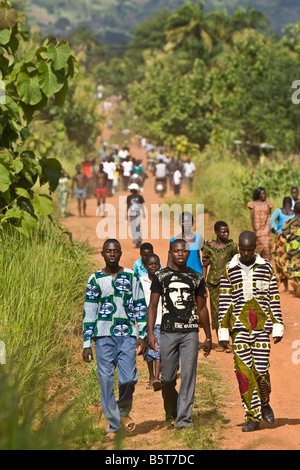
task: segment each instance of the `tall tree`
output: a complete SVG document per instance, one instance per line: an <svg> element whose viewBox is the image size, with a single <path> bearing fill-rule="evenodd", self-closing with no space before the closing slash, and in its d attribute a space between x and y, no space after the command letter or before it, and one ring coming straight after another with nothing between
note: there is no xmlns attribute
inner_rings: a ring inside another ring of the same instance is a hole
<svg viewBox="0 0 300 470"><path fill-rule="evenodd" d="M195 3L187 2L174 13L170 17L167 23L166 28L168 43L167 48L173 48L180 45L185 45L190 49L195 47L198 49L202 49L207 52L211 52L214 40L214 36L209 23L207 20L207 16L204 12L204 4L203 0L199 0Z"/></svg>
<svg viewBox="0 0 300 470"><path fill-rule="evenodd" d="M270 32L269 21L265 14L260 11L253 9L249 5L244 8L242 7L237 8L230 17L230 26L231 32L237 31L241 31L246 28L255 29L264 32Z"/></svg>

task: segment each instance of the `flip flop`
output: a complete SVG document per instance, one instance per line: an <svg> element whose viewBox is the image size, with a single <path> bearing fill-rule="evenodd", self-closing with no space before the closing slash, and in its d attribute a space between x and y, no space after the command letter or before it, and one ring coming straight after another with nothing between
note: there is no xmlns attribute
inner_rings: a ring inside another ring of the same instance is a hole
<svg viewBox="0 0 300 470"><path fill-rule="evenodd" d="M153 387L151 383L148 383L146 387L146 389L152 389Z"/></svg>
<svg viewBox="0 0 300 470"><path fill-rule="evenodd" d="M153 387L154 391L158 391L161 390L161 381L159 380L154 380L153 385Z"/></svg>
<svg viewBox="0 0 300 470"><path fill-rule="evenodd" d="M111 443L116 441L117 439L117 433L115 432L108 432L105 436L102 441L104 443Z"/></svg>
<svg viewBox="0 0 300 470"><path fill-rule="evenodd" d="M126 432L130 433L134 431L136 427L136 425L133 420L130 416L125 416L127 417L121 417L121 424L124 428Z"/></svg>
<svg viewBox="0 0 300 470"><path fill-rule="evenodd" d="M165 422L165 424L167 428L167 429L171 430L175 429L175 420L172 416L168 418L167 418Z"/></svg>

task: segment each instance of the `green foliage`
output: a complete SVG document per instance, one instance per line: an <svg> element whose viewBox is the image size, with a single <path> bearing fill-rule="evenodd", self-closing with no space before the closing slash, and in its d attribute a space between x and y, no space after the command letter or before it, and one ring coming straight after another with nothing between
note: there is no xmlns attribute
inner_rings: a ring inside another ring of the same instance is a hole
<svg viewBox="0 0 300 470"><path fill-rule="evenodd" d="M55 159L44 156L40 158L27 148L26 141L29 134L28 127L35 113L47 105L48 99L54 96L57 103L61 104L67 91L69 79L73 79L76 73L76 60L71 54L70 47L65 41L51 40L45 40L42 46L28 51L23 58L19 58L19 50L29 39L29 33L23 15L10 7L8 0L0 3L0 59L1 79L5 86L5 102L0 105L0 229L7 229L10 225L27 237L36 225L38 215L50 215L52 210L52 201L50 195L44 194L43 186L47 185L50 193L54 191L58 183L61 167L60 163Z"/></svg>
<svg viewBox="0 0 300 470"><path fill-rule="evenodd" d="M56 413L50 412L54 399L49 399L44 390L47 384L46 379L44 384L42 383L41 376L41 363L34 367L31 365L15 375L4 370L2 365L0 371L0 450L70 450L76 447L76 441L86 428L86 424L77 422L76 427L70 429L69 421L71 414L71 407L65 409L64 412ZM36 382L34 393L30 393L26 390L27 382L26 374L28 374L29 370Z"/></svg>
<svg viewBox="0 0 300 470"><path fill-rule="evenodd" d="M190 141L202 147L207 142L211 128L212 123L209 117L211 102L210 82L203 63L196 63L193 73L184 75L180 73L180 63L176 63L174 53L160 53L154 59L150 58L147 64L145 78L141 83L137 83L130 88L129 96L136 114L146 122L144 133L155 143L159 145L171 145L175 136L184 135Z"/></svg>
<svg viewBox="0 0 300 470"><path fill-rule="evenodd" d="M90 258L91 250L83 244L71 244L67 234L65 234L47 218L41 218L37 228L28 239L13 231L2 232L0 239L0 264L2 289L4 293L0 315L0 340L6 344L6 364L0 364L0 450L50 450L86 448L103 438L104 430L95 431L93 419L86 410L86 405L95 404L96 396L99 392L97 376L87 367L84 371L81 366L81 357L77 360L79 350L78 339L81 330L83 298L87 279L94 268Z"/></svg>
<svg viewBox="0 0 300 470"><path fill-rule="evenodd" d="M200 154L194 160L196 167L196 174L200 177L195 179L194 186L194 200L196 197L197 203L204 204L205 212L210 214L212 221L212 227L205 226L205 234L211 233L212 238L214 238L213 224L219 220L223 220L228 223L230 230L230 237L237 241L239 233L243 230L251 230L251 224L249 212L245 204L241 181L244 176L249 170L243 163L235 159L230 152L208 147L205 151Z"/></svg>
<svg viewBox="0 0 300 470"><path fill-rule="evenodd" d="M284 161L279 164L276 160L271 160L266 166L261 162L259 168L252 169L244 174L240 181L242 186L243 200L245 204L253 199L253 192L256 187L265 187L267 198L273 200L279 198L281 204L283 197L290 195L291 186L292 187L299 184L300 178L300 172L297 166L293 167L290 162Z"/></svg>
<svg viewBox="0 0 300 470"><path fill-rule="evenodd" d="M76 78L70 86L64 102L60 107L54 106L53 100L50 100L49 104L40 114L40 118L47 122L51 122L58 120L64 128L69 141L74 143L82 148L82 153L93 150L96 140L101 133L101 126L103 119L99 112L99 103L98 99L94 98L95 88L95 83L89 78L84 77L82 73L79 73Z"/></svg>
<svg viewBox="0 0 300 470"><path fill-rule="evenodd" d="M291 89L292 77L297 77L300 72L298 59L275 41L261 33L249 29L241 33L236 33L233 37L233 46L218 56L215 67L212 68L213 92L215 105L213 118L215 125L215 130L222 128L223 134L226 130L231 133L232 138L231 142L235 139L254 144L266 142L276 147L283 152L297 152L299 148L298 130L299 120L298 108L291 102Z"/></svg>
<svg viewBox="0 0 300 470"><path fill-rule="evenodd" d="M222 11L204 14L202 2L195 4L188 2L168 18L165 28L167 36L163 51L144 51L143 77L129 85L129 96L135 114L145 122L145 134L155 143L170 145L174 137L183 135L191 142L203 148L208 144L230 149L235 141L253 145L266 143L277 148L278 152L297 153L300 149L299 130L300 118L297 106L292 103L291 84L298 78L300 71L297 44L297 35L294 31L293 42L269 35L266 18L260 13L250 9L238 10L229 15Z"/></svg>
<svg viewBox="0 0 300 470"><path fill-rule="evenodd" d="M175 156L181 158L187 155L191 158L195 157L199 155L199 146L190 142L189 141L186 136L177 136L171 144L171 145L174 150L174 152Z"/></svg>
<svg viewBox="0 0 300 470"><path fill-rule="evenodd" d="M1 253L0 260L0 267L2 275L3 302L0 317L1 321L0 338L7 344L7 353L10 358L16 351L24 348L22 355L18 358L17 365L22 368L23 361L29 360L33 355L40 360L59 354L63 349L66 341L70 342L73 332L80 326L81 311L76 310L79 298L81 300L90 271L89 250L85 247L77 244L71 245L67 234L63 234L59 228L44 217L39 220L37 229L26 239L20 234L11 230L2 233L0 240Z"/></svg>

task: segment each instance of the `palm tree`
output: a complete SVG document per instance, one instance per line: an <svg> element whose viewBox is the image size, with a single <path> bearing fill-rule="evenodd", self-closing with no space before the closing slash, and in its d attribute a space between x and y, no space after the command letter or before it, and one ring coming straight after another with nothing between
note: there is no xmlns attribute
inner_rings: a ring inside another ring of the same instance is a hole
<svg viewBox="0 0 300 470"><path fill-rule="evenodd" d="M246 28L257 29L264 32L270 32L269 21L265 15L261 12L257 10L253 9L249 6L245 8L239 7L230 17L230 25L231 33L235 31L240 31Z"/></svg>
<svg viewBox="0 0 300 470"><path fill-rule="evenodd" d="M207 20L207 16L204 12L204 4L203 0L199 0L195 3L188 1L174 13L170 17L166 26L166 31L168 43L167 44L167 49L176 47L185 43L190 46L196 44L201 44L204 49L208 52L210 52L212 48L214 39Z"/></svg>
<svg viewBox="0 0 300 470"><path fill-rule="evenodd" d="M225 8L218 10L214 10L206 14L205 20L207 25L213 36L216 40L227 41L230 36L230 17L228 14L227 10Z"/></svg>

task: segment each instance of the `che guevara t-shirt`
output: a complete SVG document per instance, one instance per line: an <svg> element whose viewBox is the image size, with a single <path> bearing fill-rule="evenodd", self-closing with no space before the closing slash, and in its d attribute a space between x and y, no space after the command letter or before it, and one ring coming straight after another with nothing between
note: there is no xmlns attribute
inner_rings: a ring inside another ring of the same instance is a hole
<svg viewBox="0 0 300 470"><path fill-rule="evenodd" d="M161 331L168 332L183 332L198 331L199 327L198 316L196 301L196 296L204 296L205 292L205 283L202 275L192 269L187 267L183 273L175 270L170 267L168 267L159 271L154 275L151 286L151 292L160 293L162 302L162 312Z"/></svg>

